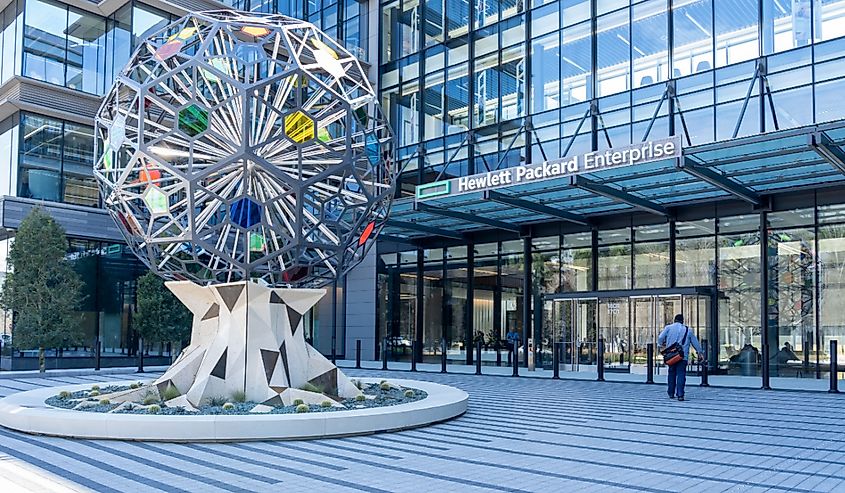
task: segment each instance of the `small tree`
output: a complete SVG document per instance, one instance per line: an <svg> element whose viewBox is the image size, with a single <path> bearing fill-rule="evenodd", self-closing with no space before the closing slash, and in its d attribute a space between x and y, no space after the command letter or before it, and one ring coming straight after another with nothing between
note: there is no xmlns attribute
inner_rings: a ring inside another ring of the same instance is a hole
<svg viewBox="0 0 845 493"><path fill-rule="evenodd" d="M82 344L84 337L84 330L81 323L81 314L76 310L82 299L82 281L66 258L68 243L63 229L41 207L37 207L21 222L8 256L10 271L5 278L0 296L0 306L14 313L14 338L16 347L23 349L37 348L39 352L39 370L45 372L44 348L56 348Z"/></svg>
<svg viewBox="0 0 845 493"><path fill-rule="evenodd" d="M173 343L185 340L190 334L192 319L191 314L182 304L167 288L161 278L152 272L148 272L138 279L137 300L137 312L134 318L134 327L147 342Z"/></svg>

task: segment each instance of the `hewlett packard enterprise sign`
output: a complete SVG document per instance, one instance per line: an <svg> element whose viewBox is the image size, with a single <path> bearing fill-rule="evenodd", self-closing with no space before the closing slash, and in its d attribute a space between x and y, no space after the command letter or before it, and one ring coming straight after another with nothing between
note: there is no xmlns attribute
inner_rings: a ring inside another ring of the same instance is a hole
<svg viewBox="0 0 845 493"><path fill-rule="evenodd" d="M540 164L513 167L416 186L416 197L419 201L453 195L490 190L505 187L566 177L608 169L628 166L680 157L682 152L680 136L665 139L650 141L625 147L585 153L544 162Z"/></svg>

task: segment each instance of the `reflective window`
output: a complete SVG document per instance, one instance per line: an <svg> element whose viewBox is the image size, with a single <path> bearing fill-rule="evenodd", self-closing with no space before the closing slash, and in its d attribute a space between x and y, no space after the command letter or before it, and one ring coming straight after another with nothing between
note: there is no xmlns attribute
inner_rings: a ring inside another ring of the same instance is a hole
<svg viewBox="0 0 845 493"><path fill-rule="evenodd" d="M716 42L715 53L715 64L718 67L759 57L758 34L758 2L718 0L714 2Z"/></svg>
<svg viewBox="0 0 845 493"><path fill-rule="evenodd" d="M712 0L697 0L675 6L672 11L674 43L673 50L673 77L675 78L709 70L713 67L713 45Z"/></svg>
<svg viewBox="0 0 845 493"><path fill-rule="evenodd" d="M94 139L91 127L31 114L21 114L22 138L20 150L18 192L19 196L44 200L94 206L98 205L98 193L92 170Z"/></svg>
<svg viewBox="0 0 845 493"><path fill-rule="evenodd" d="M604 96L624 91L629 88L629 83L631 52L629 17L629 10L628 8L600 17L597 21L596 44L597 48L597 96Z"/></svg>
<svg viewBox="0 0 845 493"><path fill-rule="evenodd" d="M23 47L24 51L23 68L25 76L59 85L65 85L66 40L65 33L67 26L67 6L47 0L27 0L26 7L24 37Z"/></svg>
<svg viewBox="0 0 845 493"><path fill-rule="evenodd" d="M669 76L669 61L667 0L651 0L632 6L631 35L631 48L633 68L633 80L632 87L636 88L667 80Z"/></svg>
<svg viewBox="0 0 845 493"><path fill-rule="evenodd" d="M562 34L561 55L560 59L561 65L561 104L566 105L586 101L592 97L591 67L592 49L590 34L590 23L587 22L563 29Z"/></svg>
<svg viewBox="0 0 845 493"><path fill-rule="evenodd" d="M105 63L106 53L106 23L105 19L71 7L68 12L67 45L67 66L66 81L67 87L87 92L100 94L104 92L104 81L101 75Z"/></svg>

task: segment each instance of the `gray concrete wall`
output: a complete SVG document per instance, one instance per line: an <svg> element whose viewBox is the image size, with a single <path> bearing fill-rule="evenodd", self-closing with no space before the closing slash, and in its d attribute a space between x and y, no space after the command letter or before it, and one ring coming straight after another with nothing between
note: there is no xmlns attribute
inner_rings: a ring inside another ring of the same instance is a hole
<svg viewBox="0 0 845 493"><path fill-rule="evenodd" d="M356 340L360 339L362 346L362 360L371 360L375 359L376 298L377 275L376 270L376 249L374 246L359 265L349 273L347 280L346 329L345 335L346 353L346 359L355 359Z"/></svg>

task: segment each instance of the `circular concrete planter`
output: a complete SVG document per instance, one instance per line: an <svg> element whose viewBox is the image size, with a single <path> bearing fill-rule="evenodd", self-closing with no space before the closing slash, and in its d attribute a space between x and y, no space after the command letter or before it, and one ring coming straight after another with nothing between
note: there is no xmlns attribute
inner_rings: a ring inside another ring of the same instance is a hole
<svg viewBox="0 0 845 493"><path fill-rule="evenodd" d="M48 406L44 400L64 390L71 392L91 388L90 384L44 388L17 393L0 400L0 425L13 430L34 434L76 438L179 442L197 442L306 439L358 435L413 428L447 420L463 414L467 408L468 394L460 389L428 382L390 378L389 383L425 391L429 396L418 401L390 406L343 411L296 414L200 415L113 414L70 410ZM379 383L381 379L361 378L363 383ZM127 385L131 382L108 382L113 385Z"/></svg>

